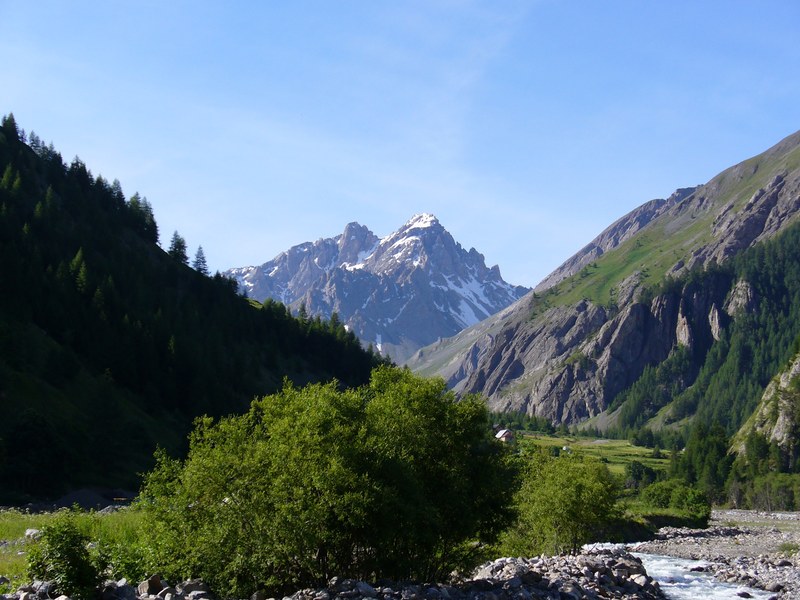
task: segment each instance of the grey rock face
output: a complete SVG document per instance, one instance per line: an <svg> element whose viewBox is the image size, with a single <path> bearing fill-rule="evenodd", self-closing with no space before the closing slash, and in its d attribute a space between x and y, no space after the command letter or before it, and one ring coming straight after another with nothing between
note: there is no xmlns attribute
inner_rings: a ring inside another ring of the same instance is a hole
<svg viewBox="0 0 800 600"><path fill-rule="evenodd" d="M710 262L720 263L731 256L761 240L774 235L781 227L800 207L800 196L781 193L786 183L785 174L777 174L767 186L756 191L742 210L733 212L731 202L715 218L712 229L716 241L706 247L697 255L697 259L706 264Z"/></svg>
<svg viewBox="0 0 800 600"><path fill-rule="evenodd" d="M752 313L757 309L757 300L755 292L749 282L741 279L731 291L726 302L723 309L729 316L735 317L741 314Z"/></svg>
<svg viewBox="0 0 800 600"><path fill-rule="evenodd" d="M782 372L769 383L755 412L734 438L734 448L740 453L744 452L746 438L751 431L755 431L765 436L767 440L776 443L785 450L790 450L792 445L797 443L794 433L797 426L797 419L795 405L796 387L800 377L800 355L796 355Z"/></svg>
<svg viewBox="0 0 800 600"><path fill-rule="evenodd" d="M475 345L470 348L468 365L455 373L467 375L461 380L451 377L450 383L458 392L477 392L486 395L492 410L520 412L546 418L555 423L573 424L598 415L607 408L615 396L634 382L647 366L663 361L675 347L709 342L720 331L714 329L709 314L725 300L730 284L720 276L709 286L702 288L689 284L680 290L655 297L649 304L631 302L614 313L585 300L575 305L555 308L534 319L525 319L519 314L489 339L481 338L482 346Z"/></svg>
<svg viewBox="0 0 800 600"><path fill-rule="evenodd" d="M712 304L708 317L711 334L715 341L719 341L721 338L721 333L724 327L723 322L723 317L716 304Z"/></svg>
<svg viewBox="0 0 800 600"><path fill-rule="evenodd" d="M528 292L527 288L508 284L502 278L498 267L487 268L483 256L474 249L464 250L432 215L422 214L414 217L397 231L381 239L359 223L349 223L340 236L296 246L260 266L228 270L250 297L261 301L270 298L281 301L295 311L304 304L309 314L329 318L333 312L366 344L371 344L400 363L418 349L439 339L451 336L508 306Z"/></svg>

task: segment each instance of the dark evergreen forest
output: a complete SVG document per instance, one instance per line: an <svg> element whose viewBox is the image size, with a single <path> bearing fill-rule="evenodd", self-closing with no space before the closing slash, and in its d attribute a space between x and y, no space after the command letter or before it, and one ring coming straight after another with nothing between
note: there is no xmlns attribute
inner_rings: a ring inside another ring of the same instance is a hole
<svg viewBox="0 0 800 600"><path fill-rule="evenodd" d="M45 146L35 134L25 135L11 115L3 118L0 133L0 415L0 477L3 502L55 496L70 488L89 485L137 487L139 473L149 469L156 445L178 453L196 416L219 416L246 411L252 398L279 390L285 377L298 384L335 379L344 387L363 385L382 358L361 348L359 341L334 318L330 322L292 316L280 302L256 303L238 295L235 282L219 275L208 276L203 255L191 268L183 258L158 247L159 233L150 203L137 193L126 200L119 182L96 176L77 158L67 165L52 144Z"/></svg>

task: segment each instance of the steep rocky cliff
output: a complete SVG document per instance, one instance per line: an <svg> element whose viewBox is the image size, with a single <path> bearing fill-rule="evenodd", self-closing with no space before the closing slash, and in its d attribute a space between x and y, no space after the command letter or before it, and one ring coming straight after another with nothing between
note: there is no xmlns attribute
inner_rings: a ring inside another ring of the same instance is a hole
<svg viewBox="0 0 800 600"><path fill-rule="evenodd" d="M450 379L456 390L468 392L480 391L488 396L493 410L518 411L547 418L556 423L576 423L597 415L604 411L618 394L634 382L646 367L664 361L675 347L707 347L731 316L724 308L731 293L729 282L720 276L710 285L697 286L689 283L677 290L658 295L648 302L632 302L620 309L611 309L583 300L575 305L554 307L532 321L510 322L491 339L493 343L483 348L473 344L469 372L461 380Z"/></svg>
<svg viewBox="0 0 800 600"><path fill-rule="evenodd" d="M652 297L645 290L665 287L667 279L711 267L785 229L796 220L800 203L800 131L764 153L723 172L702 187L680 189L667 200L652 200L619 220L537 286L536 290L501 314L453 339L423 350L408 363L418 372L443 375L457 391L485 393L492 408L547 417L557 423L576 423L606 411L615 396L640 376L646 366L661 363L675 348L706 345L719 338L729 320L755 303L747 283L712 278L701 288L691 285Z"/></svg>

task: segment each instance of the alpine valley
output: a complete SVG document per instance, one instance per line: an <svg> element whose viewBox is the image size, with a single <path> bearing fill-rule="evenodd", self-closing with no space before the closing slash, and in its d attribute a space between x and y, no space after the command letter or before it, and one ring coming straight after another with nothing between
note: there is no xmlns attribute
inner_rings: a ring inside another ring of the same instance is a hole
<svg viewBox="0 0 800 600"><path fill-rule="evenodd" d="M270 298L282 302L294 311L330 318L335 315L366 344L372 344L382 353L400 364L420 348L443 338L452 336L505 308L529 292L528 288L508 284L502 278L498 267L487 268L482 255L473 248L466 252L431 214L418 214L389 236L379 238L366 227L354 222L347 225L341 235L295 246L260 266L231 269L225 274L234 278L250 297L260 301Z"/></svg>
<svg viewBox="0 0 800 600"><path fill-rule="evenodd" d="M0 124L0 288L0 415L6 427L0 435L0 477L8 483L0 496L16 502L90 484L129 488L151 463L156 444L179 454L192 419L204 414L216 417L243 412L253 397L277 390L285 379L298 384L335 380L343 387L359 387L388 356L419 374L441 376L457 394L479 393L494 412L602 434L672 449L691 483L701 482L711 501L736 503L747 483L800 470L800 131L697 187L680 188L666 199L651 200L616 221L531 290L504 282L497 266L488 268L478 250L462 248L432 214L419 214L382 239L361 224L349 223L340 236L297 245L264 264L210 276L203 260L190 269L184 242L176 231L168 253L161 248L151 205L136 193L126 200L120 184L92 174L78 158L66 165L57 151L33 134L26 137L9 114ZM783 505L800 507L799 493Z"/></svg>

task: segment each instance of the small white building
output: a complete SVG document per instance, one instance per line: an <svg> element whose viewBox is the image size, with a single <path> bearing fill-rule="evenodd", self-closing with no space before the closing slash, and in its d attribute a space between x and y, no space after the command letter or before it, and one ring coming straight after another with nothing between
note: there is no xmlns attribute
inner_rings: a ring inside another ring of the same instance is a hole
<svg viewBox="0 0 800 600"><path fill-rule="evenodd" d="M506 443L510 443L514 441L515 435L513 431L509 429L501 429L495 434L495 438L501 441Z"/></svg>

